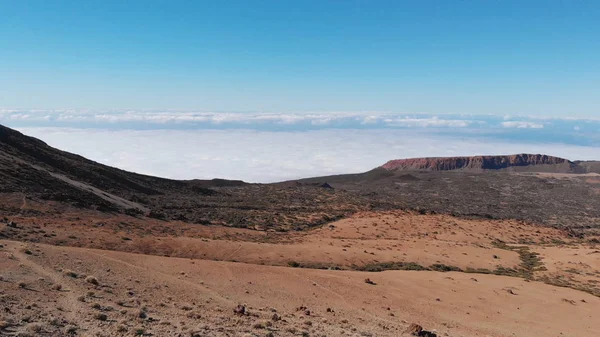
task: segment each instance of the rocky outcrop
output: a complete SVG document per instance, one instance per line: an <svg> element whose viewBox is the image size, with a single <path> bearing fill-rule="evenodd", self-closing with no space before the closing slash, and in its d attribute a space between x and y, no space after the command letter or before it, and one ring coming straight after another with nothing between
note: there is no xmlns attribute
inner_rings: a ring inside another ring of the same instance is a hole
<svg viewBox="0 0 600 337"><path fill-rule="evenodd" d="M412 159L391 160L381 167L390 171L400 170L405 171L415 170L436 171L463 170L498 170L511 168L528 167L537 167L546 166L555 167L561 171L577 170L577 165L574 163L562 158L538 154L519 154L517 155L483 156L461 157L418 158Z"/></svg>

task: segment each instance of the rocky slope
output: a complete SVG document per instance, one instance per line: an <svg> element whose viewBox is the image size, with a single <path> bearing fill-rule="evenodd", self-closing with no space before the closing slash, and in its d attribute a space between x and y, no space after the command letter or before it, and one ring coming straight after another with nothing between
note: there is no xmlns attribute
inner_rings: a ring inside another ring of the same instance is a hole
<svg viewBox="0 0 600 337"><path fill-rule="evenodd" d="M95 162L78 155L56 149L37 139L0 125L0 215L5 216L20 215L39 216L43 214L60 214L75 207L79 212L94 211L109 214L123 213L140 217L146 216L163 220L177 220L190 223L227 225L237 227L298 229L318 225L354 211L366 201L358 197L319 186L295 186L291 188L267 184L250 184L237 180L214 179L210 180L172 180L129 172Z"/></svg>
<svg viewBox="0 0 600 337"><path fill-rule="evenodd" d="M392 160L383 165L382 168L392 171L397 170L408 171L412 170L423 171L439 171L462 170L480 171L481 170L502 170L506 169L514 171L526 171L528 170L545 171L557 173L581 173L585 172L585 168L581 167L575 163L565 159L546 155L536 154L520 154L516 155L486 156L458 157L453 157L423 158Z"/></svg>

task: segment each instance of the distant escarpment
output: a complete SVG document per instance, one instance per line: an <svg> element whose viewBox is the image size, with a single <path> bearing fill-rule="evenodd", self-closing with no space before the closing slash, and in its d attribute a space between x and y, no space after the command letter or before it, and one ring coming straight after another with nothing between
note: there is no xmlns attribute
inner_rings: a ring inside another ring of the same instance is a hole
<svg viewBox="0 0 600 337"><path fill-rule="evenodd" d="M383 165L382 168L391 171L440 171L463 170L470 171L493 170L532 171L538 171L560 173L585 173L586 169L573 162L562 158L538 154L518 154L516 155L480 156L464 157L447 157L406 159L392 160Z"/></svg>

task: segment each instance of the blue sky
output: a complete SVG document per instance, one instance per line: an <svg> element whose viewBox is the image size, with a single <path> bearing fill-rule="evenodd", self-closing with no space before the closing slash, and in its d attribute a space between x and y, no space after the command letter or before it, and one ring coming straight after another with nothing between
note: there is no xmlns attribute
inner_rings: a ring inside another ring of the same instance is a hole
<svg viewBox="0 0 600 337"><path fill-rule="evenodd" d="M573 159L600 159L600 2L596 1L262 1L57 1L0 0L0 123L42 139L51 145L106 164L138 172L174 178L226 178L265 182L321 175L367 171L392 159L413 157L529 153L541 153Z"/></svg>
<svg viewBox="0 0 600 337"><path fill-rule="evenodd" d="M595 118L600 115L600 2L595 1L48 1L0 1L0 107L24 109L182 109L200 111L288 113L368 112L419 114L485 114Z"/></svg>

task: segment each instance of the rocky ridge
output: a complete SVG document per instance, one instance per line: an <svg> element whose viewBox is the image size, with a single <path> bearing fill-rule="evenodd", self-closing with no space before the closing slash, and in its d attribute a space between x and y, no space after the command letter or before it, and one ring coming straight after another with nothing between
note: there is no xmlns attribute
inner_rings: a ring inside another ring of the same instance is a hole
<svg viewBox="0 0 600 337"><path fill-rule="evenodd" d="M539 167L544 166L551 168L555 171L567 173L585 171L576 164L566 159L552 156L537 154L519 154L515 155L480 156L464 157L450 157L422 158L391 160L381 167L389 171L402 170L448 171L453 170L498 170L516 168Z"/></svg>

